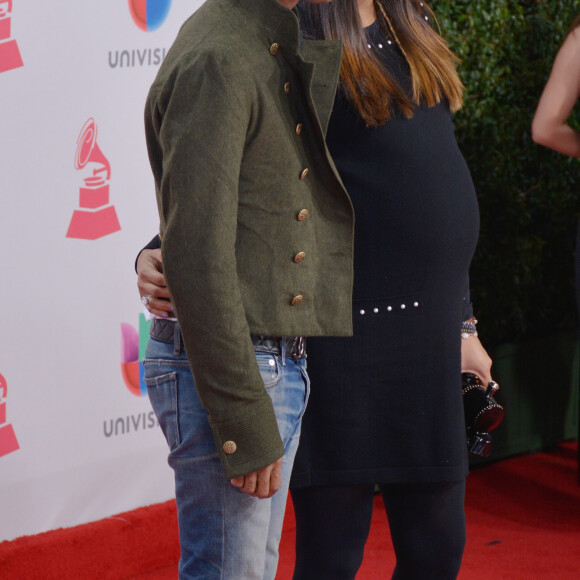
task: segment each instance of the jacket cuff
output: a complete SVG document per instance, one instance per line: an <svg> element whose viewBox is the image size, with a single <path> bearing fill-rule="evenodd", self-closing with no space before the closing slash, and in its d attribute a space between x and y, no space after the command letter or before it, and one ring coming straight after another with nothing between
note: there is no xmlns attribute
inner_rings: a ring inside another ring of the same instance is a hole
<svg viewBox="0 0 580 580"><path fill-rule="evenodd" d="M219 423L211 421L214 437L226 477L229 479L257 471L273 463L284 455L284 449L270 397L262 403L255 403L258 407L255 413Z"/></svg>

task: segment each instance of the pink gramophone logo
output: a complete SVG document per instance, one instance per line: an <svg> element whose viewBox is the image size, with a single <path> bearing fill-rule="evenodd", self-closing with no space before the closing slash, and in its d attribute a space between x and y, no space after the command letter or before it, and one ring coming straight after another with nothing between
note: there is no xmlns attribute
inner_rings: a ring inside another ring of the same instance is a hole
<svg viewBox="0 0 580 580"><path fill-rule="evenodd" d="M4 377L0 373L0 457L4 456L17 450L20 448L12 425L7 423L6 401L7 395L7 383Z"/></svg>
<svg viewBox="0 0 580 580"><path fill-rule="evenodd" d="M11 24L12 0L0 0L0 73L15 69L23 66L23 62L21 56L16 40L11 39Z"/></svg>
<svg viewBox="0 0 580 580"><path fill-rule="evenodd" d="M109 184L111 172L110 163L101 151L97 143L97 128L94 119L90 118L83 127L77 141L74 165L77 170L84 170L83 185L79 190L79 209L74 211L67 233L65 237L92 240L97 239L115 232L121 229L114 206L109 204Z"/></svg>

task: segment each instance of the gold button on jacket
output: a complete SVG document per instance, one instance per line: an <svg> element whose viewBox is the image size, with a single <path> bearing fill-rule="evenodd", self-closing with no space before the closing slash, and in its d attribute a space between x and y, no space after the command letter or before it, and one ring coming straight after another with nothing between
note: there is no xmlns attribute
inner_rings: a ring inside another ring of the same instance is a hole
<svg viewBox="0 0 580 580"><path fill-rule="evenodd" d="M158 201L164 270L199 396L208 413L226 477L230 478L258 470L276 461L284 452L273 408L259 371L250 335L281 336L344 336L352 334L351 302L354 218L352 206L323 141L336 91L340 65L340 41L300 40L297 15L274 0L207 0L181 28L150 89L146 107L146 137ZM289 248L300 248L310 256L298 268L288 257ZM305 88L289 97L283 92L284 83L294 79ZM305 127L298 148L295 131L298 117ZM231 441L237 444L237 452L227 455L223 444ZM290 305L299 290L304 299L298 308ZM306 166L311 169L307 180L297 179ZM304 207L310 211L307 221L297 218ZM284 59L269 54L276 44Z"/></svg>
<svg viewBox="0 0 580 580"><path fill-rule="evenodd" d="M233 441L226 441L223 445L223 450L227 455L231 455L235 453L237 450L237 446L235 442Z"/></svg>
<svg viewBox="0 0 580 580"><path fill-rule="evenodd" d="M305 298L301 295L297 295L292 299L291 304L293 306L300 304L303 300Z"/></svg>

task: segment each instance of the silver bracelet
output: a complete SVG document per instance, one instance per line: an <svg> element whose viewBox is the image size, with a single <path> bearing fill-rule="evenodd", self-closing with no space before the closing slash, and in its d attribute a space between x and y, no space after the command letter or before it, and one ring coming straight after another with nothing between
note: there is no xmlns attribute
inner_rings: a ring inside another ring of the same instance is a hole
<svg viewBox="0 0 580 580"><path fill-rule="evenodd" d="M470 336L477 337L478 333L476 329L476 325L478 321L474 318L464 321L461 326L461 336L464 340L470 337Z"/></svg>

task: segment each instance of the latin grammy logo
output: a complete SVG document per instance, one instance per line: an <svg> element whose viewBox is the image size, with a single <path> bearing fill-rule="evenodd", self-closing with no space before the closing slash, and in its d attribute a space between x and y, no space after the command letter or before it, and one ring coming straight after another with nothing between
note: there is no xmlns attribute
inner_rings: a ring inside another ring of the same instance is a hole
<svg viewBox="0 0 580 580"><path fill-rule="evenodd" d="M109 184L111 172L110 164L97 145L97 129L94 119L90 118L85 124L78 138L75 156L74 165L77 170L82 170L91 164L88 168L88 174L83 180L84 185L79 188L79 209L74 211L66 236L72 238L93 240L115 232L121 229L114 206L109 204Z"/></svg>
<svg viewBox="0 0 580 580"><path fill-rule="evenodd" d="M23 63L19 49L15 40L11 39L11 24L12 0L0 0L0 73L8 71L17 68L22 67Z"/></svg>
<svg viewBox="0 0 580 580"><path fill-rule="evenodd" d="M13 428L11 424L7 424L6 404L7 392L7 383L4 377L0 373L0 457L18 450L20 447Z"/></svg>

